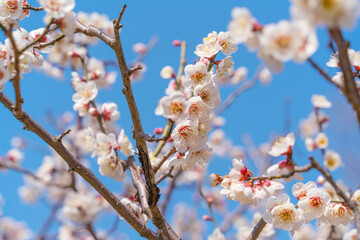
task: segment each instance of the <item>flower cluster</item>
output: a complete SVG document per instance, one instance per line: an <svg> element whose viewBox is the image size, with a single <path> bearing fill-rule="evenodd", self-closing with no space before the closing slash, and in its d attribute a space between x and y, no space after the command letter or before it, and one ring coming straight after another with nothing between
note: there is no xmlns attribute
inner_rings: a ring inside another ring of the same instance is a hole
<svg viewBox="0 0 360 240"><path fill-rule="evenodd" d="M220 184L223 188L219 193L226 195L229 200L238 201L242 204L256 204L260 200L265 199L270 197L278 191L285 187L280 183L266 179L254 180L251 179L252 173L246 167L242 162L242 160L234 159L233 162L233 167L228 175L223 177L212 173L209 177L211 182L210 183L211 186L216 186Z"/></svg>

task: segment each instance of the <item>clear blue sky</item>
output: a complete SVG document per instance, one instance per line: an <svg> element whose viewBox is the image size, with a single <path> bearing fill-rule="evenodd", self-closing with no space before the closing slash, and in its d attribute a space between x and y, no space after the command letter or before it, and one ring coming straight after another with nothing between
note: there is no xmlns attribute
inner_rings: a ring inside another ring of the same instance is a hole
<svg viewBox="0 0 360 240"><path fill-rule="evenodd" d="M263 24L289 18L289 2L280 0L224 1L209 0L185 1L170 1L166 0L150 1L145 0L115 1L106 0L77 1L75 11L106 13L110 19L117 17L124 2L128 5L123 20L124 27L121 33L125 56L129 62L136 57L130 47L137 42L148 42L153 35L160 37L157 45L145 60L148 69L142 82L134 84L134 92L141 115L145 131L150 132L156 127L162 126L166 123L164 119L154 115L154 110L167 85L167 81L160 78L159 73L163 66L170 65L177 69L179 60L179 49L172 46L172 40L178 39L187 41L187 58L190 63L196 58L192 51L210 31L226 31L230 16L231 9L236 6L247 6L254 16ZM288 62L281 73L273 76L273 80L268 87L257 86L239 98L232 107L222 115L228 119L224 129L235 145L242 145L241 138L244 134L250 134L256 145L265 142L274 134L283 134L283 99L290 99L291 132L296 130L300 119L306 118L312 110L310 99L313 93L326 95L333 103L333 108L326 111L330 117L330 126L325 130L330 139L329 148L339 152L343 158L346 166L336 172L335 176L343 179L351 187L357 186L360 167L357 163L360 153L359 146L360 140L358 127L351 109L341 94L323 79L306 63L299 65ZM72 111L70 75L63 81L50 79L40 73L34 72L25 76L21 83L24 101L24 109L40 123L44 123L44 115L50 108L57 116L66 111ZM12 216L16 219L26 221L36 233L47 215L46 206L43 202L31 207L22 204L18 198L17 189L22 183L22 177L16 173L0 173L0 191L5 199L4 215ZM11 136L20 136L45 146L34 134L22 130L20 125L6 109L0 106L0 155L4 155L10 147ZM118 104L122 116L118 122L129 135L131 131L131 123L126 103L121 91L122 87L120 78L112 89L101 91L97 99L98 102L113 101ZM241 46L233 58L237 67L244 66L249 69L249 76L253 73L259 62L254 53L248 53L245 47ZM314 58L324 68L331 53L327 47L328 39L326 29L318 28L320 47ZM43 26L42 20L43 14L32 12L29 18L19 24L29 31ZM89 52L98 59L115 60L114 54L108 47L101 43L94 48ZM27 150L23 166L34 169L42 162L42 153ZM231 159L216 159L210 165L210 172L217 170L221 174L226 174L231 164ZM295 152L296 161L301 165L307 163L307 155L303 143L299 137L296 143L299 153ZM359 29L345 32L345 37L351 41L351 47L356 50L360 50L360 43L354 36L360 36ZM181 190L172 199L189 199L192 193ZM221 90L222 100L234 89L233 87L226 87ZM13 90L11 84L7 84L4 91L8 96L13 97ZM114 181L103 178L105 183L113 189L117 189ZM206 214L208 209L201 209L200 214ZM57 134L51 127L46 125L50 132ZM125 224L120 224L123 230L129 227ZM29 1L32 5L37 6L37 1ZM317 174L307 174L314 179ZM236 206L234 203L229 203L230 207ZM214 228L208 223L209 230ZM319 154L314 155L320 159ZM97 170L95 161L93 165ZM331 69L330 73L336 72Z"/></svg>

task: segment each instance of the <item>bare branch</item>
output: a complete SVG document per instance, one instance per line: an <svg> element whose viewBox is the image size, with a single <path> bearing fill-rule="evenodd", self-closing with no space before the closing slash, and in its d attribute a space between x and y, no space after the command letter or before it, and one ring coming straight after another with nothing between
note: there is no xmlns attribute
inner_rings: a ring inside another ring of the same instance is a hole
<svg viewBox="0 0 360 240"><path fill-rule="evenodd" d="M249 236L248 240L256 240L266 225L266 223L263 219L262 217L253 229L250 236Z"/></svg>
<svg viewBox="0 0 360 240"><path fill-rule="evenodd" d="M336 82L332 81L332 80L324 70L316 63L310 58L307 60L323 77L327 80L327 81L334 85L342 91L342 86L338 85Z"/></svg>
<svg viewBox="0 0 360 240"><path fill-rule="evenodd" d="M155 173L157 172L168 158L175 153L176 153L176 149L174 145L173 145L166 154L164 154L160 161L158 163L157 162L153 168Z"/></svg>
<svg viewBox="0 0 360 240"><path fill-rule="evenodd" d="M57 137L55 137L55 140L61 142L64 136L65 136L71 132L71 129L67 129L66 131Z"/></svg>
<svg viewBox="0 0 360 240"><path fill-rule="evenodd" d="M344 93L351 104L356 113L357 120L360 127L360 96L354 78L348 54L349 42L345 41L339 28L331 28L329 31L331 36L335 41L338 48L339 56L339 60L340 66L342 70L344 78Z"/></svg>

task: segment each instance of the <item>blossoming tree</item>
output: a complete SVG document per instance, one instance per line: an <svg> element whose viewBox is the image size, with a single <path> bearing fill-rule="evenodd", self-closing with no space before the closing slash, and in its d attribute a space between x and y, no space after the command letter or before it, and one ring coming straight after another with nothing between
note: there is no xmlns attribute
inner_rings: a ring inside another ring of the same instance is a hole
<svg viewBox="0 0 360 240"><path fill-rule="evenodd" d="M266 24L261 24L246 7L234 7L227 28L205 34L203 40L193 50L194 56L186 56L186 41L174 40L172 45L180 50L180 62L177 72L171 65L161 68L160 76L170 81L153 112L167 121L163 127L153 126L153 133L145 132L137 101L138 97L132 87L145 71L144 59L156 44L156 37L147 44L137 43L132 48L139 56L132 62L126 62L120 31L127 23L121 20L126 12L126 5L119 7L119 15L111 22L107 16L94 13L74 12L75 0L39 0L32 5L26 0L0 0L0 26L5 39L0 41L0 102L15 118L1 120L4 125L15 119L23 124L23 128L37 135L51 151L44 156L41 164L30 170L23 166L25 149L31 148L25 138L16 137L11 140L12 148L0 153L0 170L21 172L25 181L18 191L20 198L28 204L46 200L52 207L50 214L35 239L124 239L118 228L119 221L127 222L142 238L151 239L259 239L283 238L279 230L289 231L292 239L304 239L308 236L324 239L360 239L360 190L355 186L347 186L336 180L333 174L343 163L341 155L337 151L329 149L329 139L325 131L329 118L324 112L333 105L324 95L312 94L313 113L300 123L299 130L278 136L260 147L249 146L243 148L231 143L222 128L225 123L224 111L237 110L229 108L240 95L251 88L259 81L264 84L270 83L273 73L281 73L286 62L309 63L322 79L336 87L352 108L356 121L360 126L360 53L352 49L349 42L343 38L342 28L354 27L360 12L360 2L356 0L291 0L290 19ZM66 77L71 82L73 107L72 114L66 113L59 119L49 116L58 134L42 125L39 120L32 117L31 108L23 107L27 100L22 94L23 83L34 67L54 78ZM132 125L131 130L117 125L120 115L116 99L100 104L98 100L99 93L114 85L118 72ZM0 239L22 240L35 238L34 231L25 224L0 212ZM188 185L200 202L206 203L207 214L200 219L196 216L196 210L184 204L192 204L189 200L177 206L170 216L167 212L173 192L179 187ZM316 30L319 25L328 31L332 56L324 61L328 68L338 68L337 75L331 76L310 57L318 50L319 44ZM256 54L261 63L251 78L246 81L247 67L234 68L239 45ZM115 61L102 61L91 55L90 48L99 41L112 50ZM23 24L31 14L45 13L43 29L24 29ZM208 172L208 166L221 157L232 159L228 173ZM296 146L301 144L301 137L309 156L307 165L299 163ZM113 224L99 223L105 211L116 218ZM233 91L226 97L220 95L220 87L229 84ZM303 174L310 171L319 173L319 177L305 180ZM110 190L105 182L109 179L117 184L117 190ZM203 222L208 222L209 236L204 235ZM226 207L225 201L237 203L235 207ZM314 157L316 152L320 153L321 160ZM168 220L171 216L177 218L173 223ZM12 100L7 92L14 92Z"/></svg>

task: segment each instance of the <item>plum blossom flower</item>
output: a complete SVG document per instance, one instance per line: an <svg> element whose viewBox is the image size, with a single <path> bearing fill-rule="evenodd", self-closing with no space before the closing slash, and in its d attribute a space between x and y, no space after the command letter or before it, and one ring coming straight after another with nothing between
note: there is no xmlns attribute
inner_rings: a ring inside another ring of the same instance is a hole
<svg viewBox="0 0 360 240"><path fill-rule="evenodd" d="M156 109L155 112L156 115L161 115L166 118L168 118L174 121L174 122L178 122L182 120L184 118L184 114L187 104L186 106L186 101L183 93L179 91L175 91L169 96L165 96L160 99L159 104Z"/></svg>
<svg viewBox="0 0 360 240"><path fill-rule="evenodd" d="M294 170L294 166L286 160L285 160L270 166L267 170L267 174L271 176L276 175L284 175L288 174ZM301 181L303 180L303 176L299 172L295 172L293 175L287 178L283 178L286 182L290 182L293 178L296 180Z"/></svg>
<svg viewBox="0 0 360 240"><path fill-rule="evenodd" d="M205 103L204 102L200 96L196 96L189 99L186 104L187 106L185 112L189 118L191 120L195 120L199 119L203 121L205 121L209 119L210 118L211 108Z"/></svg>
<svg viewBox="0 0 360 240"><path fill-rule="evenodd" d="M282 137L277 140L276 140L269 153L272 156L277 157L281 155L285 155L291 152L292 150L292 148L295 143L295 138L294 133L290 133L283 137Z"/></svg>
<svg viewBox="0 0 360 240"><path fill-rule="evenodd" d="M351 199L353 202L354 200L356 204L360 206L360 189L359 189L355 191L354 192Z"/></svg>
<svg viewBox="0 0 360 240"><path fill-rule="evenodd" d="M218 36L217 37L218 43L220 44L221 48L221 52L225 55L230 55L236 52L238 48L236 44L233 39L232 34L229 32L219 32Z"/></svg>
<svg viewBox="0 0 360 240"><path fill-rule="evenodd" d="M329 142L327 137L325 133L322 132L318 133L318 134L315 139L316 146L320 149L324 149L328 147Z"/></svg>
<svg viewBox="0 0 360 240"><path fill-rule="evenodd" d="M311 101L312 103L315 108L329 108L333 105L332 104L326 97L322 95L314 94L313 96L312 94Z"/></svg>
<svg viewBox="0 0 360 240"><path fill-rule="evenodd" d="M128 208L132 211L135 216L144 224L146 224L148 222L149 218L146 214L143 213L142 209L137 202L131 200L127 198L122 198L120 201Z"/></svg>
<svg viewBox="0 0 360 240"><path fill-rule="evenodd" d="M337 152L331 150L327 150L324 155L324 162L323 162L325 166L328 170L333 171L337 169L342 164L342 160L340 156Z"/></svg>
<svg viewBox="0 0 360 240"><path fill-rule="evenodd" d="M135 154L132 144L129 139L125 134L124 130L123 128L120 132L118 139L118 147L120 151L123 155L127 157L131 156Z"/></svg>
<svg viewBox="0 0 360 240"><path fill-rule="evenodd" d="M96 155L99 157L115 157L115 150L117 147L117 142L115 136L115 134L111 133L110 133L107 135L103 133L98 133L96 136L96 141L97 141L96 145L94 153L93 151L93 156Z"/></svg>
<svg viewBox="0 0 360 240"><path fill-rule="evenodd" d="M216 77L220 79L221 82L226 81L226 79L228 79L232 70L234 63L230 56L227 57L217 63L217 68Z"/></svg>
<svg viewBox="0 0 360 240"><path fill-rule="evenodd" d="M336 203L330 202L327 206L323 215L319 219L319 223L325 222L331 225L337 226L337 225L341 224L345 226L348 225L353 217L353 213L347 205L343 203Z"/></svg>
<svg viewBox="0 0 360 240"><path fill-rule="evenodd" d="M215 187L219 185L223 180L223 177L218 174L213 173L209 175L209 177L210 183L209 183L211 187Z"/></svg>
<svg viewBox="0 0 360 240"><path fill-rule="evenodd" d="M119 119L120 117L120 113L117 109L117 104L110 102L112 103L104 103L101 108L101 116L104 121L109 121L113 122Z"/></svg>
<svg viewBox="0 0 360 240"><path fill-rule="evenodd" d="M207 71L207 67L204 62L200 61L195 64L196 65L191 65L191 64L186 66L184 72L185 70L185 77L182 82L183 86L189 88L195 87L198 85L203 85L209 82L211 77L211 74Z"/></svg>
<svg viewBox="0 0 360 240"><path fill-rule="evenodd" d="M197 122L190 121L189 119L178 124L174 130L172 136L174 140L174 145L177 151L179 152L183 152L189 149L192 151L196 151L200 150L207 139L199 135L198 124Z"/></svg>
<svg viewBox="0 0 360 240"><path fill-rule="evenodd" d="M310 222L310 221L319 217L323 214L327 206L330 202L331 198L329 194L325 191L321 189L316 188L312 188L307 192L306 197L301 198L298 203L299 208L303 211L303 214L305 222Z"/></svg>
<svg viewBox="0 0 360 240"><path fill-rule="evenodd" d="M220 44L217 40L217 34L214 30L213 32L208 34L206 38L203 38L203 44L200 44L196 46L196 51L194 52L197 56L206 58L210 58L217 54L221 49L222 51L222 47Z"/></svg>
<svg viewBox="0 0 360 240"><path fill-rule="evenodd" d="M200 150L196 151L192 151L190 150L186 152L183 167L185 169L195 169L196 167L203 166L207 163L211 156L211 150L212 150L208 145L204 144L202 148Z"/></svg>
<svg viewBox="0 0 360 240"><path fill-rule="evenodd" d="M124 172L123 167L117 156L111 155L109 156L99 157L97 163L98 161L99 167L99 172L104 176L106 176L112 178L116 181L118 182L122 181L125 177L126 176L126 172Z"/></svg>
<svg viewBox="0 0 360 240"><path fill-rule="evenodd" d="M67 218L77 223L83 224L84 223L89 223L94 220L100 209L94 205L95 195L89 192L85 192L80 193L74 192L69 192L66 197L63 208L61 210L62 215Z"/></svg>
<svg viewBox="0 0 360 240"><path fill-rule="evenodd" d="M288 231L292 230L292 233L300 227L302 223L301 211L295 208L295 207L290 201L290 197L286 194L281 194L277 197L270 197L267 201L267 208L265 213L263 217L264 221L270 224L273 224L273 227L281 229Z"/></svg>
<svg viewBox="0 0 360 240"><path fill-rule="evenodd" d="M42 7L43 7L46 12L48 17L55 18L55 19L62 18L68 13L72 11L75 6L75 0L38 0L38 1Z"/></svg>
<svg viewBox="0 0 360 240"><path fill-rule="evenodd" d="M316 183L312 181L309 181L309 182L305 184L301 182L296 183L292 188L292 193L298 200L302 200L300 199L307 197L307 195L308 191L312 189L317 187Z"/></svg>
<svg viewBox="0 0 360 240"><path fill-rule="evenodd" d="M16 240L27 240L32 238L33 234L26 224L27 223L22 222L18 222L11 218L2 216L0 219L0 224L1 236L5 236L7 239Z"/></svg>
<svg viewBox="0 0 360 240"><path fill-rule="evenodd" d="M21 0L1 0L0 3L0 17L6 18L17 19L21 15L22 11L23 1Z"/></svg>
<svg viewBox="0 0 360 240"><path fill-rule="evenodd" d="M297 50L301 46L301 42L298 36L298 30L293 23L285 20L283 20L276 24L269 24L264 27L260 38L261 50L265 55L269 55L273 56L276 60L281 61L287 61L291 60L294 56Z"/></svg>
<svg viewBox="0 0 360 240"><path fill-rule="evenodd" d="M77 103L84 103L86 104L93 100L97 95L98 91L96 87L96 84L92 81L88 82L80 82L75 85L75 89L76 93L72 96L72 100Z"/></svg>
<svg viewBox="0 0 360 240"><path fill-rule="evenodd" d="M160 76L164 79L170 79L175 78L175 74L174 69L170 66L166 66L162 68L160 72Z"/></svg>
<svg viewBox="0 0 360 240"><path fill-rule="evenodd" d="M200 96L202 99L209 107L214 108L219 106L221 102L221 99L219 89L219 85L215 82L210 82L204 85L199 85L195 87L194 91L194 95Z"/></svg>
<svg viewBox="0 0 360 240"><path fill-rule="evenodd" d="M250 12L247 8L243 8L237 7L233 9L231 13L232 19L233 20L229 23L228 28L229 32L231 32L234 39L238 44L241 43L245 42L254 35L253 30L253 26L255 22L256 24L256 19L253 18Z"/></svg>

